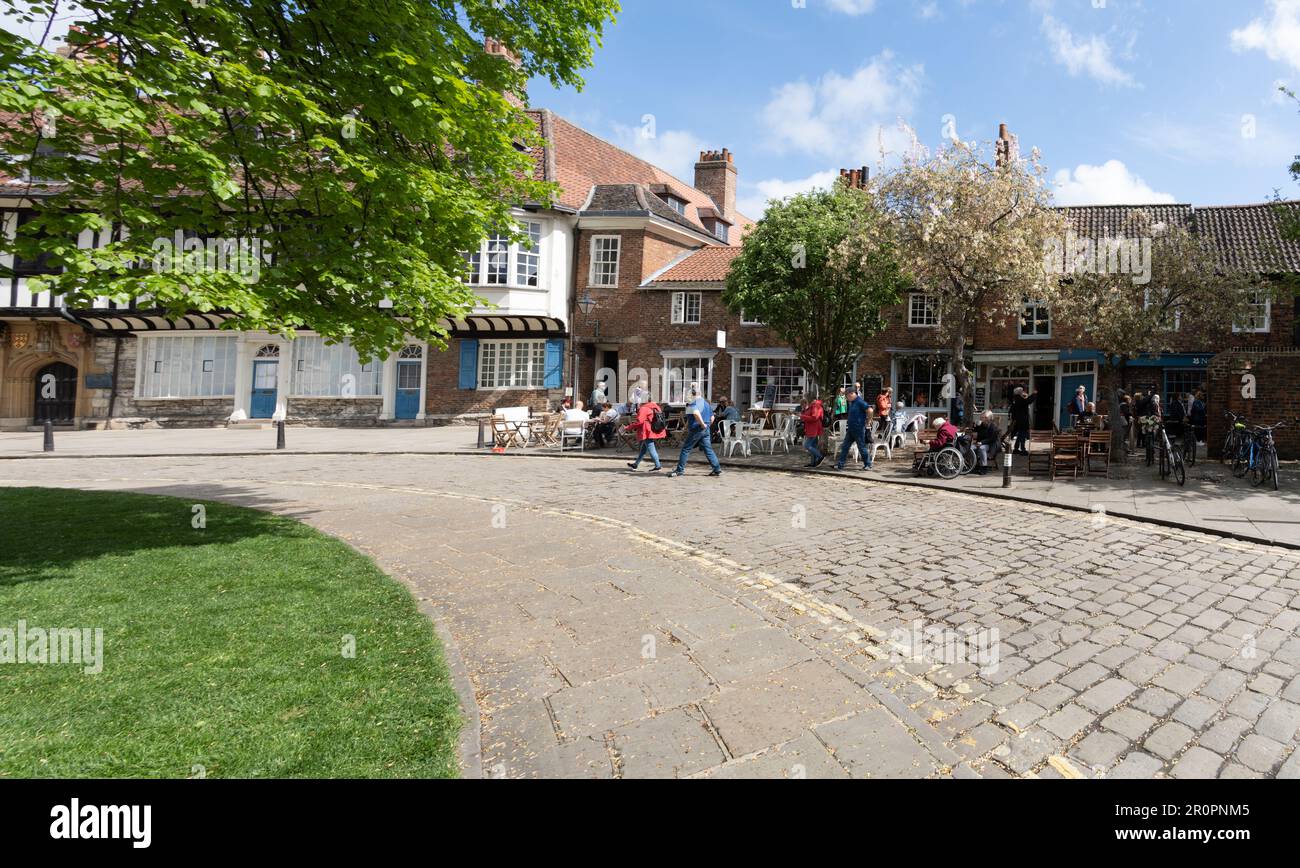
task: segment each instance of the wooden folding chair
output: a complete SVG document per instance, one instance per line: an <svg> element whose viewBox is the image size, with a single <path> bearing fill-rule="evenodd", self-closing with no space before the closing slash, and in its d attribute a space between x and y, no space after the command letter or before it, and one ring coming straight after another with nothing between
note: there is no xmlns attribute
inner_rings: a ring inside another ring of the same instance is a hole
<svg viewBox="0 0 1300 868"><path fill-rule="evenodd" d="M1051 477L1054 481L1059 472L1068 471L1073 479L1078 477L1080 466L1080 437L1073 435L1060 435L1052 438L1051 443Z"/></svg>
<svg viewBox="0 0 1300 868"><path fill-rule="evenodd" d="M512 446L526 446L519 429L512 423L500 416L493 416L491 421L494 447L503 449Z"/></svg>
<svg viewBox="0 0 1300 868"><path fill-rule="evenodd" d="M1028 453L1027 460L1027 473L1031 476L1038 472L1051 474L1052 456L1052 445L1053 433L1048 431L1032 431L1027 446Z"/></svg>
<svg viewBox="0 0 1300 868"><path fill-rule="evenodd" d="M1111 452L1112 434L1107 431L1095 431L1088 436L1085 457L1085 474L1090 475L1101 475L1108 476ZM1094 464L1100 464L1100 469L1095 469Z"/></svg>

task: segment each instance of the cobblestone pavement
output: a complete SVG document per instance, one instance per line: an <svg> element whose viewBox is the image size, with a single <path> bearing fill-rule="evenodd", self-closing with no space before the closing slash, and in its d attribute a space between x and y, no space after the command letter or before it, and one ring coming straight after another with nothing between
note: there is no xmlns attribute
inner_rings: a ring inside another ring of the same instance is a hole
<svg viewBox="0 0 1300 868"><path fill-rule="evenodd" d="M293 515L358 546L434 608L469 674L479 714L483 774L490 776L915 776L1300 777L1300 552L1034 505L988 500L945 490L900 488L859 478L729 470L717 480L693 466L685 479L638 473L606 460L440 456L283 456L10 462L0 468L0 483L122 488L242 503Z"/></svg>

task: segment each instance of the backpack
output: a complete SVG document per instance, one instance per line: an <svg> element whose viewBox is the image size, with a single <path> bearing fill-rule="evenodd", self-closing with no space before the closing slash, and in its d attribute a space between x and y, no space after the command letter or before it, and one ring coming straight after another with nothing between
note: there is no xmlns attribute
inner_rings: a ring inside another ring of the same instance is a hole
<svg viewBox="0 0 1300 868"><path fill-rule="evenodd" d="M650 431L656 434L663 433L666 429L666 419L660 407L656 407L652 412L650 423Z"/></svg>

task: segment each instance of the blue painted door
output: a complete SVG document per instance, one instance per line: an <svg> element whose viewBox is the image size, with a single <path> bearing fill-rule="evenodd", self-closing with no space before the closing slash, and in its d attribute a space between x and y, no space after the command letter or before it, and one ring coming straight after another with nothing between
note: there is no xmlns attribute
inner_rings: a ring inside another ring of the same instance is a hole
<svg viewBox="0 0 1300 868"><path fill-rule="evenodd" d="M421 385L421 374L422 364L418 361L399 361L397 365L397 375L395 405L395 418L400 420L405 419L416 419L419 412Z"/></svg>
<svg viewBox="0 0 1300 868"><path fill-rule="evenodd" d="M250 406L250 417L257 419L270 419L274 414L276 407L278 376L278 360L255 360L253 371L253 385Z"/></svg>
<svg viewBox="0 0 1300 868"><path fill-rule="evenodd" d="M1071 405L1079 386L1085 387L1087 400L1092 403L1096 400L1093 373L1062 376L1061 384L1061 407L1059 423L1059 428L1064 431L1072 427L1073 423Z"/></svg>

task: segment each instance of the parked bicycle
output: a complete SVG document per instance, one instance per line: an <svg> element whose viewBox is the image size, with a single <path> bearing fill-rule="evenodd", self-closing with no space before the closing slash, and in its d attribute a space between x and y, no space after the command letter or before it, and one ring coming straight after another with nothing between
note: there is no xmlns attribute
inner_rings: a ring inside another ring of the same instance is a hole
<svg viewBox="0 0 1300 868"><path fill-rule="evenodd" d="M1155 429L1150 438L1154 443L1153 449L1158 453L1160 478L1167 479L1172 475L1179 486L1184 486L1186 478L1186 466L1181 449L1175 448L1169 439L1165 425L1157 421Z"/></svg>
<svg viewBox="0 0 1300 868"><path fill-rule="evenodd" d="M1229 428L1225 438L1225 442L1220 458L1221 463L1233 461L1241 450L1243 444L1248 436L1248 419L1243 415L1239 415L1229 411L1225 413L1225 418L1229 420Z"/></svg>
<svg viewBox="0 0 1300 868"><path fill-rule="evenodd" d="M1280 422L1270 426L1255 426L1239 449L1233 463L1233 474L1240 478L1249 474L1253 485L1258 486L1270 481L1275 491L1279 490L1278 459L1273 431L1285 427L1286 423Z"/></svg>

